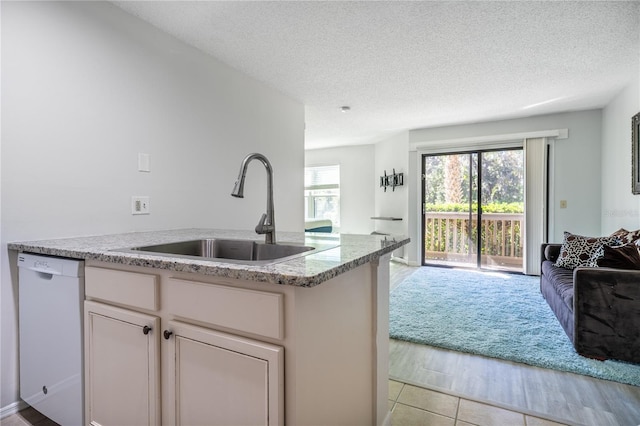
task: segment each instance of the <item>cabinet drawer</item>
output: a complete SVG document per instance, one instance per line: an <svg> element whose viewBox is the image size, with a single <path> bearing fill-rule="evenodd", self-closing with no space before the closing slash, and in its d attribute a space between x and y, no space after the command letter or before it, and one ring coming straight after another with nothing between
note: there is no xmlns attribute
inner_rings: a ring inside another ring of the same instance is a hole
<svg viewBox="0 0 640 426"><path fill-rule="evenodd" d="M237 288L228 286L176 279L169 279L167 283L165 301L166 306L171 313L184 318L196 320L262 336L280 339L284 338L283 307L283 294Z"/></svg>
<svg viewBox="0 0 640 426"><path fill-rule="evenodd" d="M101 300L155 311L159 309L159 304L158 277L155 275L122 271L93 267L85 267L85 291L86 297L93 298Z"/></svg>

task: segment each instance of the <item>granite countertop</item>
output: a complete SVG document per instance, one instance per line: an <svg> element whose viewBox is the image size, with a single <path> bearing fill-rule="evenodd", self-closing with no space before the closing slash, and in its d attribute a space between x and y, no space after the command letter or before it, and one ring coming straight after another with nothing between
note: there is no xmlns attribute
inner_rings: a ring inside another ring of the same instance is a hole
<svg viewBox="0 0 640 426"><path fill-rule="evenodd" d="M368 263L409 243L410 239L404 236L394 236L277 232L277 243L292 243L312 246L316 248L302 256L266 264L255 264L214 261L183 256L163 255L122 250L128 248L149 245L206 238L242 239L263 242L264 238L251 231L241 231L206 229L181 229L175 230L142 232L24 242L12 242L8 244L8 249L31 253L78 259L101 261L124 265L130 265L248 280L306 287L312 287L366 263Z"/></svg>

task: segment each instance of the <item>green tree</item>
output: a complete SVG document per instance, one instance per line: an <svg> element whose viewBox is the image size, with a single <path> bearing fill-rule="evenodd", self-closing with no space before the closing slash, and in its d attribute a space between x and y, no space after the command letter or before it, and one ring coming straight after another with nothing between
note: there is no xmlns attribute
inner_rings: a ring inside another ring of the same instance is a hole
<svg viewBox="0 0 640 426"><path fill-rule="evenodd" d="M445 157L445 166L444 180L445 192L445 203L460 203L463 199L462 179L463 173L463 167L460 155L449 155Z"/></svg>
<svg viewBox="0 0 640 426"><path fill-rule="evenodd" d="M523 150L509 150L507 151L496 151L483 153L482 160L482 197L483 203L490 203L501 202L505 203L522 202L524 198L523 154Z"/></svg>
<svg viewBox="0 0 640 426"><path fill-rule="evenodd" d="M427 156L425 159L425 173L423 177L425 186L425 203L435 204L444 202L444 156L439 155L435 156Z"/></svg>
<svg viewBox="0 0 640 426"><path fill-rule="evenodd" d="M432 205L450 203L449 205L466 205L468 210L469 196L469 184L471 178L471 186L472 202L476 203L478 154L452 154L450 155L437 155L425 157L425 204ZM483 205L505 203L521 205L524 197L523 156L523 150L507 150L486 152L482 153L482 197Z"/></svg>

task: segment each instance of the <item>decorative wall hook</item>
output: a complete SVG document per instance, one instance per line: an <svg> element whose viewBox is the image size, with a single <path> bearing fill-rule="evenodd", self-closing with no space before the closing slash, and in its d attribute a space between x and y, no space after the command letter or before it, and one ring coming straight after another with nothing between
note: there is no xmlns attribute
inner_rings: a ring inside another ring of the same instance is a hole
<svg viewBox="0 0 640 426"><path fill-rule="evenodd" d="M393 174L387 176L386 170L384 171L384 175L380 177L380 187L383 187L385 192L386 192L388 186L391 186L393 191L395 191L395 186L403 186L403 173L396 173L394 168L393 170Z"/></svg>

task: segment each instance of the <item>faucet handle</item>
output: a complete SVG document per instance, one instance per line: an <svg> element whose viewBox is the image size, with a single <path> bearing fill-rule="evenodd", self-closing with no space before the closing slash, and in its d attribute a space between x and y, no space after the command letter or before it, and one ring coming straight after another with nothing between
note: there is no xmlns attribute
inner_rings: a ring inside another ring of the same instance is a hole
<svg viewBox="0 0 640 426"><path fill-rule="evenodd" d="M265 212L261 217L258 223L255 228L255 232L259 234L265 234L267 231L267 229L265 229L265 224L267 216L267 215Z"/></svg>

